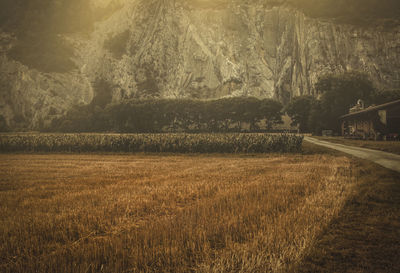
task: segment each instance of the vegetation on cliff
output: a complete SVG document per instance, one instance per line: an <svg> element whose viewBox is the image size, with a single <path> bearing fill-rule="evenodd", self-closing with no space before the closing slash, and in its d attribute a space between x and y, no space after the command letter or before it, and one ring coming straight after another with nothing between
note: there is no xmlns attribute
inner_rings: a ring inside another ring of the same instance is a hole
<svg viewBox="0 0 400 273"><path fill-rule="evenodd" d="M290 4L300 9L307 15L311 17L334 18L339 22L366 26L373 25L377 20L384 19L398 20L400 13L400 2L397 0L321 0L287 0ZM386 28L396 24L392 21L386 22Z"/></svg>
<svg viewBox="0 0 400 273"><path fill-rule="evenodd" d="M93 28L93 23L99 20L106 18L119 7L113 1L107 8L96 8L92 6L89 0L84 1L78 0L63 0L59 1L39 0L2 0L0 4L0 29L4 31L12 33L16 36L17 40L12 49L9 53L9 57L37 70L44 72L67 72L76 67L70 58L73 56L73 48L61 38L59 34L82 32L90 32Z"/></svg>

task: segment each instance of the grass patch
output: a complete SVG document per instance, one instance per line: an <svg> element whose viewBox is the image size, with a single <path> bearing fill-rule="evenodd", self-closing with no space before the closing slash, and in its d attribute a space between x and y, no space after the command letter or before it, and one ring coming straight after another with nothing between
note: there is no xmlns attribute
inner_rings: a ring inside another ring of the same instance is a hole
<svg viewBox="0 0 400 273"><path fill-rule="evenodd" d="M398 141L382 141L362 140L358 140L346 139L342 137L322 137L312 136L315 138L325 141L346 145L359 147L371 149L379 150L396 154L400 154L400 142Z"/></svg>
<svg viewBox="0 0 400 273"><path fill-rule="evenodd" d="M315 245L308 249L304 258L300 264L292 268L292 272L400 272L400 263L398 257L400 250L400 174L363 160L352 160L352 169L356 179L353 190L338 217L333 219L329 225L317 239Z"/></svg>

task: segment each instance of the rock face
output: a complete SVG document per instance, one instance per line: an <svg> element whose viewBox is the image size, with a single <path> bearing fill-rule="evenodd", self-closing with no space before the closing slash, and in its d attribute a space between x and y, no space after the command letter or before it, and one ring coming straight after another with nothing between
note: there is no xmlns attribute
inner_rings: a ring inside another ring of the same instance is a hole
<svg viewBox="0 0 400 273"><path fill-rule="evenodd" d="M328 20L308 18L302 13L284 5L275 6L251 1L221 1L198 0L194 1L172 0L130 0L122 3L122 7L105 20L98 22L90 35L76 34L65 35L64 39L73 46L75 54L73 60L78 68L67 73L43 73L12 60L7 54L13 44L13 36L4 32L0 33L0 114L11 128L35 129L64 113L74 105L90 103L95 95L94 82L99 79L109 83L113 102L135 97L210 98L245 95L278 99L285 102L293 96L315 93L313 85L321 74L357 70L368 73L377 88L400 88L400 27L387 31L377 28L364 29L349 25L340 25Z"/></svg>

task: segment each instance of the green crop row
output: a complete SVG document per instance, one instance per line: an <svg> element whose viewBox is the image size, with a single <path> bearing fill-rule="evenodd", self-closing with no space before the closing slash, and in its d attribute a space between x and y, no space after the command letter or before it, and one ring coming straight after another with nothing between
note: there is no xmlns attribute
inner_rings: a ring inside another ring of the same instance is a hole
<svg viewBox="0 0 400 273"><path fill-rule="evenodd" d="M236 133L222 134L188 134L180 133L176 134L170 133L168 134L28 134L0 135L0 152L72 152L76 153L89 152L146 152L159 153L163 152L174 153L275 153L300 152L303 138L299 136L287 134Z"/></svg>

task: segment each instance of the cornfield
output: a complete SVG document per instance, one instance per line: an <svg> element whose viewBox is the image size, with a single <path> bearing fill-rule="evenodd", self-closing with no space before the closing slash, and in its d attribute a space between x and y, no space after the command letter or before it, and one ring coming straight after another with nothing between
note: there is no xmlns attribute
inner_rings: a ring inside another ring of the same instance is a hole
<svg viewBox="0 0 400 273"><path fill-rule="evenodd" d="M131 153L140 152L161 153L165 152L170 153L284 153L299 152L301 148L303 137L294 135L286 134L275 135L269 134L247 134L243 133L233 134L189 134L181 133L173 134L168 134L10 134L0 135L0 152L69 152L74 153L97 152L126 152Z"/></svg>

